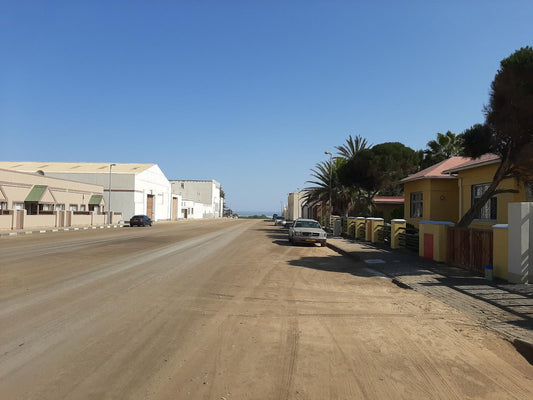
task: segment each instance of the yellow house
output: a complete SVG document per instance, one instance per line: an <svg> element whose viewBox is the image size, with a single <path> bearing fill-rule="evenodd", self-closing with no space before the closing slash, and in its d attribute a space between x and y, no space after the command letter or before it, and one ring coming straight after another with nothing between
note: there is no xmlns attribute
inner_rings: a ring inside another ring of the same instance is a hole
<svg viewBox="0 0 533 400"><path fill-rule="evenodd" d="M455 176L458 180L459 194L458 207L461 217L467 212L478 197L479 197L487 190L500 163L499 156L492 154L486 154L477 159L473 159L454 167L446 169L443 173ZM533 201L532 182L526 183L522 182L515 178L507 178L502 181L497 189L509 189L516 190L516 193L502 193L492 197L482 209L478 218L473 221L470 227L477 228L485 228L489 229L496 224L508 224L508 204L512 202L518 202Z"/></svg>
<svg viewBox="0 0 533 400"><path fill-rule="evenodd" d="M458 178L445 171L465 163L472 159L463 157L452 157L400 180L404 187L405 204L404 211L404 217L408 223L418 227L420 221L427 220L457 222L459 218L459 193Z"/></svg>

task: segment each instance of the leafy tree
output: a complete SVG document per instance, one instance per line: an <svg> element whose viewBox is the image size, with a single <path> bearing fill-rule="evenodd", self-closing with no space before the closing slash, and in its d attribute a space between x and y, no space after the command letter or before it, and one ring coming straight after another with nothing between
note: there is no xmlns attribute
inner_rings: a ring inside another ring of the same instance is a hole
<svg viewBox="0 0 533 400"><path fill-rule="evenodd" d="M358 208L358 204L361 203L361 190L352 185L348 186L344 185L339 181L338 174L339 170L345 162L356 155L360 151L369 147L368 141L360 136L354 138L350 135L345 144L336 147L339 157L333 157L330 165L329 161L316 164L315 169L312 169L312 176L315 180L307 182L315 185L303 189L308 201L312 203L322 202L326 204L329 200L330 190L330 175L331 177L332 214L345 215Z"/></svg>
<svg viewBox="0 0 533 400"><path fill-rule="evenodd" d="M363 192L365 204L368 208L372 206L372 199L376 194L387 195L399 195L403 192L398 182L404 177L413 172L417 169L419 160L417 153L412 149L398 142L389 142L373 146L371 149L365 149L356 154L354 157L344 163L339 171L339 180L344 185L357 188Z"/></svg>
<svg viewBox="0 0 533 400"><path fill-rule="evenodd" d="M316 179L307 182L315 186L306 187L302 190L306 193L305 197L309 202L314 203L321 202L328 203L330 194L330 180L331 182L331 196L333 208L332 213L335 214L344 215L350 202L350 196L345 187L341 185L338 179L338 170L345 161L343 158L332 158L331 163L326 161L316 164L315 168L311 170L311 176Z"/></svg>
<svg viewBox="0 0 533 400"><path fill-rule="evenodd" d="M421 161L421 169L424 169L447 159L453 156L459 156L462 152L462 135L457 135L448 130L445 134L437 133L437 138L428 142L426 150L423 151L423 158Z"/></svg>
<svg viewBox="0 0 533 400"><path fill-rule="evenodd" d="M367 148L371 147L366 139L358 135L354 139L350 134L349 137L346 141L346 143L340 146L335 147L338 151L338 155L343 158L347 160L351 158L360 151Z"/></svg>
<svg viewBox="0 0 533 400"><path fill-rule="evenodd" d="M459 222L458 226L467 227L480 212L482 208L492 196L502 193L515 191L498 189L501 180L512 177L523 180L533 179L533 48L528 46L516 51L508 57L501 61L500 66L491 85L489 104L484 107L485 123L475 125L464 132L463 137L463 150L465 155L476 158L487 153L492 153L500 156L500 163L492 182L486 191L472 206Z"/></svg>

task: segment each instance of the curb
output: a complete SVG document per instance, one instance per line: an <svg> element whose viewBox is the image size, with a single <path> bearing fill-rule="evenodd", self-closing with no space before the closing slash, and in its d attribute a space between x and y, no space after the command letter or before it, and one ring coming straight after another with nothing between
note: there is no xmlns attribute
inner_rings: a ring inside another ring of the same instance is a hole
<svg viewBox="0 0 533 400"><path fill-rule="evenodd" d="M496 330L500 335L503 338L510 342L519 354L520 354L533 366L533 343L520 339L513 337L503 333ZM327 247L343 255L351 258L356 261L363 261L360 257L344 250L330 243L326 242ZM385 274L389 278L391 278L392 283L404 289L413 290L417 291L412 287L396 277L392 277Z"/></svg>
<svg viewBox="0 0 533 400"><path fill-rule="evenodd" d="M36 230L19 231L11 232L13 231L4 232L0 232L0 237L6 237L21 236L35 234L51 233L60 232L75 231L92 230L99 229L122 228L128 225L116 225L105 225L95 226L73 227L59 228L55 228Z"/></svg>

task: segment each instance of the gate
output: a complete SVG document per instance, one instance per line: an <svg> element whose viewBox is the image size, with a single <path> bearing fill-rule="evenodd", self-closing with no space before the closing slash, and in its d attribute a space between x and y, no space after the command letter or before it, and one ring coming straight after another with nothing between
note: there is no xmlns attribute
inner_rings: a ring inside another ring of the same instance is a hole
<svg viewBox="0 0 533 400"><path fill-rule="evenodd" d="M448 227L447 232L447 262L482 274L486 265L493 265L493 234L492 230L466 228Z"/></svg>

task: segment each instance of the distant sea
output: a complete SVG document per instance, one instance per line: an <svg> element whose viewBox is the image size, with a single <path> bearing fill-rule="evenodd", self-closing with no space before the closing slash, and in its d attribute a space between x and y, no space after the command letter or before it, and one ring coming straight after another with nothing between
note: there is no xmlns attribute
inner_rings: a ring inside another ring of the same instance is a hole
<svg viewBox="0 0 533 400"><path fill-rule="evenodd" d="M276 213L278 214L281 212L279 211L234 211L234 213L239 215L240 216L248 216L259 215L257 216L265 215L269 217Z"/></svg>

